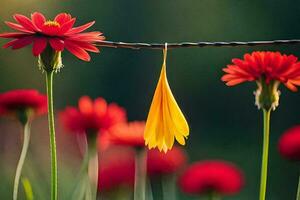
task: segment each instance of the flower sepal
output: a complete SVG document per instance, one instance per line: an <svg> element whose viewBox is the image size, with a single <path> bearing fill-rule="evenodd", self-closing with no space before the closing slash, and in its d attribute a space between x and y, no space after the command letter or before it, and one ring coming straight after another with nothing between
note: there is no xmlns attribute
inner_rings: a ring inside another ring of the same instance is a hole
<svg viewBox="0 0 300 200"><path fill-rule="evenodd" d="M260 80L256 81L258 87L257 89L254 93L255 97L255 104L257 105L258 109L263 109L268 111L272 109L274 111L279 104L280 91L278 89L280 82L276 80L272 80L268 82L264 79L266 78L261 78Z"/></svg>
<svg viewBox="0 0 300 200"><path fill-rule="evenodd" d="M31 120L34 115L34 111L32 109L28 108L26 109L21 109L16 111L16 114L17 118L22 125L24 125L29 121Z"/></svg>
<svg viewBox="0 0 300 200"><path fill-rule="evenodd" d="M48 45L44 51L38 56L38 62L39 68L47 72L53 72L51 71L59 72L62 67L63 67L61 55L61 51L57 51L52 48Z"/></svg>

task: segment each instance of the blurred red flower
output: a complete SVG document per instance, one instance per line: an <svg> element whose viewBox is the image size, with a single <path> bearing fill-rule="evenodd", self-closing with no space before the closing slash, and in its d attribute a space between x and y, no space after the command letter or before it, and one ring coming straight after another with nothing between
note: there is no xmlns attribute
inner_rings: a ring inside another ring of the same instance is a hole
<svg viewBox="0 0 300 200"><path fill-rule="evenodd" d="M98 187L100 191L108 191L114 189L118 187L124 187L133 188L134 183L135 169L135 153L132 149L121 147L123 148L119 148L113 147L115 148L110 148L100 154L101 157L99 165L99 174L98 172L99 178Z"/></svg>
<svg viewBox="0 0 300 200"><path fill-rule="evenodd" d="M230 163L222 161L217 161L211 160L213 161L207 161L197 162L188 167L179 179L179 185L183 192L190 194L195 194L197 195L206 194L210 192L215 192L221 195L231 195L239 192L244 184L244 179L241 171L237 167Z"/></svg>
<svg viewBox="0 0 300 200"><path fill-rule="evenodd" d="M185 153L180 147L174 146L172 149L165 153L161 152L157 149L148 150L147 155L147 171L148 175L153 176L158 175L162 175L174 173L184 166L187 160L187 157Z"/></svg>
<svg viewBox="0 0 300 200"><path fill-rule="evenodd" d="M122 123L118 124L112 127L107 135L108 136L102 139L106 139L108 144L120 145L136 147L144 147L145 145L144 138L144 134L145 122L143 121L132 121L134 122Z"/></svg>
<svg viewBox="0 0 300 200"><path fill-rule="evenodd" d="M15 116L21 112L30 111L30 113L35 115L39 115L43 114L47 112L47 98L45 95L41 94L36 90L30 89L20 89L18 90L14 90L10 91L0 94L0 115L10 115Z"/></svg>
<svg viewBox="0 0 300 200"><path fill-rule="evenodd" d="M288 159L296 161L300 161L300 125L297 125L285 131L281 137L280 136L278 147L280 154L284 157Z"/></svg>
<svg viewBox="0 0 300 200"><path fill-rule="evenodd" d="M121 107L114 103L109 104L101 97L94 100L94 103L91 98L87 96L84 96L79 99L78 108L72 107L68 107L60 113L60 119L65 128L69 131L78 133L82 133L104 131L104 132L108 130L115 125L119 123L123 123L127 121L125 109Z"/></svg>
<svg viewBox="0 0 300 200"><path fill-rule="evenodd" d="M296 86L300 86L300 64L297 59L294 55L286 55L279 52L260 52L254 52L250 54L245 54L243 59L232 59L233 64L227 65L227 68L222 69L226 74L222 76L222 81L226 82L226 85L232 86L248 81L260 81L260 79L264 78L267 84L268 83L273 80L278 81L282 83L292 91L297 91Z"/></svg>
<svg viewBox="0 0 300 200"><path fill-rule="evenodd" d="M31 16L31 20L24 15L16 14L12 17L19 23L5 22L9 27L20 32L13 32L0 34L0 37L7 38L13 38L13 40L5 44L4 48L12 47L12 49L17 49L22 48L33 43L32 51L34 56L38 56L44 51L46 47L48 42L53 49L57 51L63 51L65 48L77 57L85 61L89 61L90 57L87 51L98 53L99 51L97 47L93 43L102 41L105 39L102 35L102 33L97 31L93 32L89 32L83 33L82 32L92 26L96 22L93 21L78 27L73 27L76 20L76 18L72 18L70 14L65 13L61 13L56 16L53 20L46 20L43 14L38 12L34 12Z"/></svg>

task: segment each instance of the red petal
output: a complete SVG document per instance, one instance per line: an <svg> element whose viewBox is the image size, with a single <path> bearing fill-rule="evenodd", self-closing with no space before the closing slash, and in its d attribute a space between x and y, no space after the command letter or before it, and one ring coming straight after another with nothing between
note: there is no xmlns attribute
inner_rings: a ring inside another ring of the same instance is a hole
<svg viewBox="0 0 300 200"><path fill-rule="evenodd" d="M4 33L0 34L0 37L5 38L20 38L31 35L32 34L27 33L13 32L9 33Z"/></svg>
<svg viewBox="0 0 300 200"><path fill-rule="evenodd" d="M17 14L15 15L14 16L15 20L21 24L24 28L30 31L34 31L33 32L37 31L37 29L34 25L30 19L23 15Z"/></svg>
<svg viewBox="0 0 300 200"><path fill-rule="evenodd" d="M13 29L24 32L29 33L35 33L26 29L22 26L18 24L10 22L6 22L8 21L4 22L6 23L6 25Z"/></svg>
<svg viewBox="0 0 300 200"><path fill-rule="evenodd" d="M43 37L38 37L34 38L34 44L33 42L32 52L34 56L38 56L39 55L43 52L47 45L47 39Z"/></svg>
<svg viewBox="0 0 300 200"><path fill-rule="evenodd" d="M43 34L51 36L57 36L59 34L60 28L57 26L51 26L43 25L41 30Z"/></svg>
<svg viewBox="0 0 300 200"><path fill-rule="evenodd" d="M107 111L107 105L108 107L106 100L100 97L98 98L94 101L94 109L96 113L100 116L103 116Z"/></svg>
<svg viewBox="0 0 300 200"><path fill-rule="evenodd" d="M80 59L84 61L90 61L90 57L88 53L82 48L72 42L68 41L65 41L65 45L66 49L70 51L71 53Z"/></svg>
<svg viewBox="0 0 300 200"><path fill-rule="evenodd" d="M73 40L87 42L100 42L106 39L104 38L106 37L102 36L102 33L100 32L88 32L84 33L81 33L72 35L71 34L69 38Z"/></svg>
<svg viewBox="0 0 300 200"><path fill-rule="evenodd" d="M70 30L73 26L76 20L76 18L72 18L71 20L63 24L60 29L59 34L61 34L61 35L65 33Z"/></svg>
<svg viewBox="0 0 300 200"><path fill-rule="evenodd" d="M7 42L4 46L3 44L3 48L7 48L14 45L19 39L14 39L14 40Z"/></svg>
<svg viewBox="0 0 300 200"><path fill-rule="evenodd" d="M91 44L87 43L82 43L84 44L79 45L86 50L91 52L98 53L100 52L98 48Z"/></svg>
<svg viewBox="0 0 300 200"><path fill-rule="evenodd" d="M50 44L52 48L56 50L57 51L63 51L64 49L64 45L65 47L64 41L58 38L51 38L49 41Z"/></svg>
<svg viewBox="0 0 300 200"><path fill-rule="evenodd" d="M95 21L91 21L93 22L90 22L81 26L73 28L66 33L67 34L72 34L79 33L87 29L93 25L94 25Z"/></svg>
<svg viewBox="0 0 300 200"><path fill-rule="evenodd" d="M287 83L284 83L285 86L292 91L295 92L298 90L296 86L292 85L294 84L289 81L285 82Z"/></svg>
<svg viewBox="0 0 300 200"><path fill-rule="evenodd" d="M33 37L31 36L27 36L29 37L26 37L19 39L12 45L12 49L19 49L26 46L31 44L33 40Z"/></svg>
<svg viewBox="0 0 300 200"><path fill-rule="evenodd" d="M43 14L42 14L38 12L34 12L31 16L32 21L35 26L40 29L41 29L46 20Z"/></svg>
<svg viewBox="0 0 300 200"><path fill-rule="evenodd" d="M233 79L227 82L226 85L229 86L234 86L243 82L248 81L242 78L236 78L238 79Z"/></svg>
<svg viewBox="0 0 300 200"><path fill-rule="evenodd" d="M80 47L86 50L91 52L98 53L100 52L98 48L94 46L94 45L87 42L75 41L71 41Z"/></svg>
<svg viewBox="0 0 300 200"><path fill-rule="evenodd" d="M72 20L71 19L71 15L70 15L66 13L62 13L58 14L55 18L54 21L58 22L61 26L62 25L68 21Z"/></svg>
<svg viewBox="0 0 300 200"><path fill-rule="evenodd" d="M91 114L93 111L93 102L90 97L86 96L84 96L80 98L78 104L79 109L81 113L86 114Z"/></svg>

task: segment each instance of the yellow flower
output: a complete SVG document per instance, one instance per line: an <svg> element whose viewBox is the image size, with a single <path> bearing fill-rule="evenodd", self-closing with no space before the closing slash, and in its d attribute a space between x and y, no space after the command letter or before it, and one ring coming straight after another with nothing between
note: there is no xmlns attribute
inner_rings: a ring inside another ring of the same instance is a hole
<svg viewBox="0 0 300 200"><path fill-rule="evenodd" d="M185 140L189 134L189 126L174 97L168 83L166 71L167 44L163 52L164 59L160 76L154 95L148 116L144 133L145 144L148 145L149 149L157 147L161 151L166 152L171 149L174 143L174 139L176 139L180 145L185 145Z"/></svg>

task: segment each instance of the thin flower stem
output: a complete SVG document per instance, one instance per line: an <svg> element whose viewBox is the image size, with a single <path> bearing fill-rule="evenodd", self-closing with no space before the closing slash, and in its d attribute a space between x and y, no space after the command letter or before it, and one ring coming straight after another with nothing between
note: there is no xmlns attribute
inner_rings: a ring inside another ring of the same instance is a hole
<svg viewBox="0 0 300 200"><path fill-rule="evenodd" d="M97 142L96 137L88 137L87 140L85 152L84 154L81 168L78 174L79 174L77 181L76 179L77 184L76 185L71 199L82 200L82 199L89 200L96 200L97 198L97 189L98 167L98 161ZM87 134L96 136L98 134L92 132Z"/></svg>
<svg viewBox="0 0 300 200"><path fill-rule="evenodd" d="M300 200L300 175L299 177L298 184L297 195L296 200Z"/></svg>
<svg viewBox="0 0 300 200"><path fill-rule="evenodd" d="M166 176L162 177L162 182L163 192L164 200L170 199L175 200L177 199L176 190L176 175L175 173L173 174L168 175L170 176Z"/></svg>
<svg viewBox="0 0 300 200"><path fill-rule="evenodd" d="M137 150L136 154L135 169L135 175L134 194L134 200L145 200L146 193L145 188L146 190L146 152L143 150Z"/></svg>
<svg viewBox="0 0 300 200"><path fill-rule="evenodd" d="M263 119L264 123L263 134L264 134L263 139L263 148L262 159L261 174L260 189L260 193L259 200L265 200L266 192L267 180L268 162L268 157L269 141L270 123L270 116L271 110L269 109L270 110L263 109Z"/></svg>
<svg viewBox="0 0 300 200"><path fill-rule="evenodd" d="M159 176L152 177L154 176L150 177L151 191L152 191L153 199L156 200L164 200L163 195L163 187L162 178L163 177Z"/></svg>
<svg viewBox="0 0 300 200"><path fill-rule="evenodd" d="M78 174L80 174L79 175L76 181L76 185L74 189L74 191L72 195L72 200L82 200L86 194L87 189L89 182L89 178L87 174L89 161L88 150L86 150L82 164L81 168Z"/></svg>
<svg viewBox="0 0 300 200"><path fill-rule="evenodd" d="M98 179L98 160L97 141L97 133L91 132L90 133L86 133L88 134L87 139L87 149L88 155L87 153L88 159L88 163L87 174L89 181L89 190L90 196L92 200L96 200L97 199Z"/></svg>
<svg viewBox="0 0 300 200"><path fill-rule="evenodd" d="M221 200L221 196L219 194L215 192L211 192L208 198L208 200Z"/></svg>
<svg viewBox="0 0 300 200"><path fill-rule="evenodd" d="M98 177L98 155L95 149L91 149L91 151L89 151L89 160L87 174L88 178L89 182L88 180L89 187L87 187L87 190L86 195L89 197L85 199L89 200L87 199L96 200L97 198L97 187L98 181L97 183Z"/></svg>
<svg viewBox="0 0 300 200"><path fill-rule="evenodd" d="M26 156L27 153L30 140L30 123L27 121L23 126L24 131L24 135L22 151L21 152L20 159L19 159L16 171L14 182L13 196L13 200L17 200L18 196L18 192L20 180L21 175L22 171L22 170Z"/></svg>
<svg viewBox="0 0 300 200"><path fill-rule="evenodd" d="M46 72L46 85L47 89L48 107L48 121L49 125L50 143L51 164L51 200L57 200L58 192L58 185L57 168L57 164L56 147L55 130L54 117L53 98L53 77L54 71L48 71L50 72Z"/></svg>

